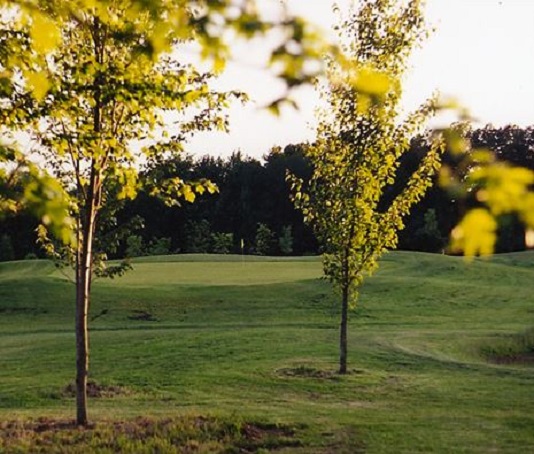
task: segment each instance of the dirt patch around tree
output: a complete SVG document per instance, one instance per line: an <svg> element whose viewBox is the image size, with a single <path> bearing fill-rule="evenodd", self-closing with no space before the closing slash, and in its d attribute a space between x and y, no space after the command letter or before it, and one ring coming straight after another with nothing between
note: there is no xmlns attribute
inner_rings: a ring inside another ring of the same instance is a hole
<svg viewBox="0 0 534 454"><path fill-rule="evenodd" d="M149 312L142 310L134 310L132 315L128 316L128 320L140 321L155 322L159 321L154 315Z"/></svg>
<svg viewBox="0 0 534 454"><path fill-rule="evenodd" d="M321 369L309 366L301 365L300 366L277 369L276 374L281 377L298 378L310 378L326 380L333 380L338 381L344 376L359 375L364 374L363 370L356 369L350 370L345 375L339 374L337 370Z"/></svg>
<svg viewBox="0 0 534 454"><path fill-rule="evenodd" d="M132 393L128 388L116 385L104 385L96 383L95 381L89 380L87 384L87 393L88 397L93 398L111 398L119 396L128 395ZM62 390L62 395L65 397L76 397L76 387L75 383L71 383Z"/></svg>
<svg viewBox="0 0 534 454"><path fill-rule="evenodd" d="M278 375L283 377L298 378L311 378L329 380L339 380L340 375L331 370L324 370L311 367L307 366L296 366L298 367L286 368L281 368L276 371Z"/></svg>
<svg viewBox="0 0 534 454"><path fill-rule="evenodd" d="M534 366L534 352L528 352L524 353L510 355L505 355L495 356L490 358L491 361L497 364L509 365L516 364L530 365Z"/></svg>

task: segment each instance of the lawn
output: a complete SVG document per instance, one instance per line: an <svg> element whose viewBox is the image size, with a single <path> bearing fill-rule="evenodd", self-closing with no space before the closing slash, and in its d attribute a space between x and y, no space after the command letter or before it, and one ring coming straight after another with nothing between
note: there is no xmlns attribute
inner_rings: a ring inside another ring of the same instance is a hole
<svg viewBox="0 0 534 454"><path fill-rule="evenodd" d="M467 264L461 258L415 253L397 252L386 255L379 271L362 289L359 306L352 312L349 330L349 376L337 376L338 306L327 281L321 279L321 261L312 257L282 259L232 256L172 256L135 259L134 270L119 279L95 281L91 317L91 378L96 384L88 412L97 425L83 436L66 423L74 416L74 400L69 388L74 376L74 289L67 276L45 261L0 263L0 437L0 451L35 452L40 445L44 452L124 451L177 452L256 452L267 451L307 453L534 452L534 366L531 353L511 357L508 352L518 335L534 325L534 253L508 254ZM151 437L137 427L151 426ZM68 438L70 448L59 449Z"/></svg>

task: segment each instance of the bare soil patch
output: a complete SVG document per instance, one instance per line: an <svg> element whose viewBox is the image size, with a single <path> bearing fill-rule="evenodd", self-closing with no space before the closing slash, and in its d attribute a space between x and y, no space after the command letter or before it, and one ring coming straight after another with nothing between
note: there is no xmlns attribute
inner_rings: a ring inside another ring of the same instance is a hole
<svg viewBox="0 0 534 454"><path fill-rule="evenodd" d="M518 354L510 355L498 355L491 358L491 361L497 364L519 364L534 365L534 352L527 352Z"/></svg>
<svg viewBox="0 0 534 454"><path fill-rule="evenodd" d="M89 380L87 386L87 391L88 397L95 398L111 398L122 395L127 395L132 393L128 388L116 385L104 385L96 383L95 381ZM75 383L71 383L65 387L62 392L62 395L66 397L76 397L76 387Z"/></svg>
<svg viewBox="0 0 534 454"><path fill-rule="evenodd" d="M128 319L138 321L146 321L155 322L159 320L152 314L146 311L140 310L134 310L132 315L128 316Z"/></svg>
<svg viewBox="0 0 534 454"><path fill-rule="evenodd" d="M338 380L340 376L335 371L318 369L312 367L304 366L299 366L291 368L283 368L277 370L278 375L286 377L293 377L314 378L319 379Z"/></svg>
<svg viewBox="0 0 534 454"><path fill-rule="evenodd" d="M336 371L338 370L321 369L313 368L315 367L301 365L301 366L292 367L288 368L281 368L276 371L279 376L287 377L304 378L311 378L327 380L340 380L343 376ZM346 375L361 375L364 371L356 369L348 371Z"/></svg>

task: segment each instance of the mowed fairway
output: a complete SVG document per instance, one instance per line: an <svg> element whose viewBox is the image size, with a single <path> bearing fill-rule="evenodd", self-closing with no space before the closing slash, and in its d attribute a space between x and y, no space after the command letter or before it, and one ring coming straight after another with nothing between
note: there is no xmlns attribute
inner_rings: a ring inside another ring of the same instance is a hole
<svg viewBox="0 0 534 454"><path fill-rule="evenodd" d="M141 258L133 262L134 270L115 280L96 280L91 311L91 379L104 389L116 390L90 400L90 418L100 421L130 420L138 416L154 417L211 416L240 424L253 421L293 428L290 443L260 448L280 452L319 453L411 453L415 452L518 453L534 452L534 363L500 363L489 360L483 352L534 325L534 253L509 254L469 264L456 257L398 252L385 255L380 271L362 288L359 306L352 312L349 331L349 365L352 373L343 377L336 375L338 331L338 305L327 281L321 279L321 264L318 258L277 259L231 256L177 256ZM47 261L0 263L0 422L44 418L73 419L75 401L66 388L74 378L73 285Z"/></svg>

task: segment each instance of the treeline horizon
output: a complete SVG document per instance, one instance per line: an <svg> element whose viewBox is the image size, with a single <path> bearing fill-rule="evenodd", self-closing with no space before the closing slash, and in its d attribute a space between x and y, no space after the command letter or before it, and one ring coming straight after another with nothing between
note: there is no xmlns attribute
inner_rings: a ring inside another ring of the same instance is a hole
<svg viewBox="0 0 534 454"><path fill-rule="evenodd" d="M109 260L146 255L157 255L183 253L232 253L266 255L316 255L321 251L310 227L304 224L302 214L295 209L290 199L290 188L285 176L290 172L306 181L310 177L312 169L303 152L306 143L273 148L260 159L248 156L239 151L226 158L209 156L196 157L185 155L161 162L144 171L143 177L156 181L171 177L179 177L186 181L209 179L219 187L218 193L198 196L193 204L181 200L181 206L170 207L141 190L135 199L123 203L112 220L102 226L100 250L106 252ZM439 253L447 252L448 237L466 209L478 203L468 198L458 198L441 187L436 177L433 185L407 218L397 249ZM498 159L534 170L534 126L522 128L512 125L497 127L487 125L481 128L469 130L465 133L473 149L488 148L494 151ZM46 257L36 241L37 221L28 213L23 212L0 221L0 261ZM426 136L416 136L411 143L411 149L400 162L395 183L388 187L382 201L386 207L429 148ZM524 228L515 216L502 216L499 220L499 236L496 252L520 251L525 249ZM469 171L459 168L454 156L445 153L444 162L454 172Z"/></svg>

